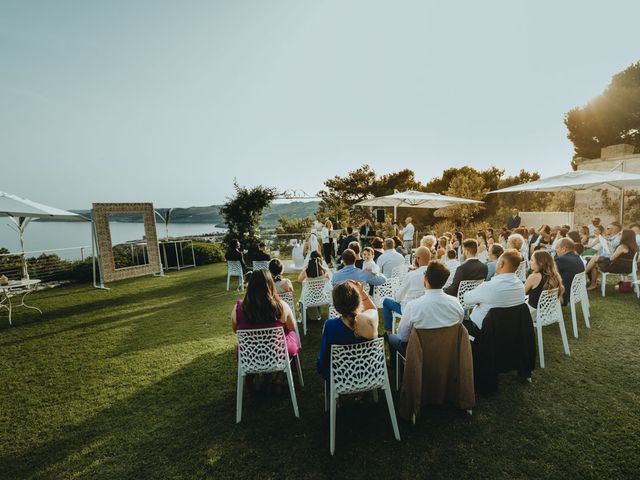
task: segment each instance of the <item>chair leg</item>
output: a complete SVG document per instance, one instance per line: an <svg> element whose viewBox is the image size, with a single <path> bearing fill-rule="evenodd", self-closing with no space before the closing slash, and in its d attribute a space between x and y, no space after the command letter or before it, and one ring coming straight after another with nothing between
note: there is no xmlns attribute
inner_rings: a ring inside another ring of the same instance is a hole
<svg viewBox="0 0 640 480"><path fill-rule="evenodd" d="M301 387L305 386L304 385L303 375L302 372L300 358L300 354L298 353L295 358L299 381Z"/></svg>
<svg viewBox="0 0 640 480"><path fill-rule="evenodd" d="M583 300L582 299L581 304L581 305L584 321L587 328L590 328L590 315L588 303Z"/></svg>
<svg viewBox="0 0 640 480"><path fill-rule="evenodd" d="M230 287L230 275L227 275L227 284L226 291L229 291Z"/></svg>
<svg viewBox="0 0 640 480"><path fill-rule="evenodd" d="M330 389L330 400L329 398L330 404L330 452L332 456L335 451L335 439L336 417L336 399L333 386L331 384Z"/></svg>
<svg viewBox="0 0 640 480"><path fill-rule="evenodd" d="M388 379L387 377L386 382L384 389L387 403L387 404L394 433L396 440L400 441L400 435L397 422L393 401L391 390Z"/></svg>
<svg viewBox="0 0 640 480"><path fill-rule="evenodd" d="M328 410L328 406L327 391L327 380L323 381L324 395L324 408L325 414Z"/></svg>
<svg viewBox="0 0 640 480"><path fill-rule="evenodd" d="M379 400L378 395L378 390L377 388L373 390L372 391L373 399L374 403L378 403Z"/></svg>
<svg viewBox="0 0 640 480"><path fill-rule="evenodd" d="M563 318L562 317L559 321L560 331L562 339L564 350L565 355L570 355L570 353L566 331Z"/></svg>
<svg viewBox="0 0 640 480"><path fill-rule="evenodd" d="M303 333L306 337L307 331L307 309L305 305L303 303L302 306L302 317L303 329Z"/></svg>
<svg viewBox="0 0 640 480"><path fill-rule="evenodd" d="M574 299L571 299L570 305L572 321L573 331L574 338L578 338L577 320L576 315L576 307Z"/></svg>
<svg viewBox="0 0 640 480"><path fill-rule="evenodd" d="M397 351L396 354L395 376L395 381L396 391L399 391L399 374L400 370L399 365L399 355Z"/></svg>
<svg viewBox="0 0 640 480"><path fill-rule="evenodd" d="M603 272L601 274L601 296L603 297L605 296L606 288L606 280L607 274Z"/></svg>
<svg viewBox="0 0 640 480"><path fill-rule="evenodd" d="M237 386L237 406L236 419L236 423L240 423L242 414L243 389L244 383L244 377L240 368L238 365Z"/></svg>
<svg viewBox="0 0 640 480"><path fill-rule="evenodd" d="M539 360L540 366L541 368L545 368L544 356L543 339L542 331L542 327L540 322L537 322L537 332L538 340Z"/></svg>
<svg viewBox="0 0 640 480"><path fill-rule="evenodd" d="M297 401L291 368L289 363L287 363L286 370L287 379L288 383L293 406L295 416L298 418L300 417L298 407Z"/></svg>

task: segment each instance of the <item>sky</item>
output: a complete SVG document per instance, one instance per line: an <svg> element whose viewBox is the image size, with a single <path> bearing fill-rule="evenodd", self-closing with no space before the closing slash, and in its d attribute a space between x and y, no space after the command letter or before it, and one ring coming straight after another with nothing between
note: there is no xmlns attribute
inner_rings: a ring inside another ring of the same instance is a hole
<svg viewBox="0 0 640 480"><path fill-rule="evenodd" d="M564 113L601 93L615 73L640 60L640 1L479 1L273 0L190 1L0 0L0 189L68 210L89 208L92 202L152 201L158 207L220 204L233 193L233 180L244 186L264 185L316 194L326 179L368 164L380 174L411 167L424 183L447 168L467 165L480 169L494 165L514 175L522 168L550 175L568 171L573 150L563 123Z"/></svg>

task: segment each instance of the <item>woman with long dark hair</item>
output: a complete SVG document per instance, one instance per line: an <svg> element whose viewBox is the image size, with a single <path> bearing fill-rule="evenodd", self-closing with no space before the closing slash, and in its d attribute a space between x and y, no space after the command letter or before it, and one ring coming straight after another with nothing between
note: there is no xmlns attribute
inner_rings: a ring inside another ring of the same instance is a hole
<svg viewBox="0 0 640 480"><path fill-rule="evenodd" d="M291 281L287 278L283 277L284 268L280 260L276 258L271 260L268 267L269 271L273 278L276 288L277 294L288 292L293 292L293 287Z"/></svg>
<svg viewBox="0 0 640 480"><path fill-rule="evenodd" d="M283 327L285 332L287 347L290 357L297 355L300 349L300 341L295 329L293 314L289 306L278 297L273 279L269 271L265 270L257 270L250 276L244 300L238 300L231 314L232 327L233 331L277 327Z"/></svg>
<svg viewBox="0 0 640 480"><path fill-rule="evenodd" d="M530 265L533 272L530 274L525 283L525 294L528 294L528 305L533 309L537 309L540 296L544 290L550 290L558 288L558 297L562 302L564 291L564 285L561 277L558 271L553 257L547 250L536 250L531 257Z"/></svg>
<svg viewBox="0 0 640 480"><path fill-rule="evenodd" d="M610 257L604 257L600 256L592 266L591 271L591 284L589 289L593 289L597 288L597 279L599 271L603 272L621 274L630 274L632 271L632 262L639 249L634 230L625 229L621 231L620 243Z"/></svg>
<svg viewBox="0 0 640 480"><path fill-rule="evenodd" d="M303 295L306 287L305 280L308 278L312 279L322 277L329 278L329 273L328 268L325 268L322 257L318 251L312 251L310 255L309 260L305 268L301 272L298 277L298 281L302 282ZM318 320L321 319L320 307L309 307L307 310L307 318Z"/></svg>

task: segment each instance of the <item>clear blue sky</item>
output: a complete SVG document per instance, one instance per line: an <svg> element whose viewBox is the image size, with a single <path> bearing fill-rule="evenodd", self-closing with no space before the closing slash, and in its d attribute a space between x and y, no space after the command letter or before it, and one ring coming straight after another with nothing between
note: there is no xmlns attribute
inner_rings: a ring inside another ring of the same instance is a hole
<svg viewBox="0 0 640 480"><path fill-rule="evenodd" d="M248 186L259 184L317 192L325 179L367 163L381 173L409 167L425 182L449 166L500 167L514 174L521 168L538 170L544 175L568 171L572 150L562 120L565 111L585 103L605 88L612 75L640 59L640 2L530 1L449 2L348 0L233 1L57 1L0 0L0 189L64 208L88 208L93 201L153 201L158 207L220 204L232 191L233 178Z"/></svg>

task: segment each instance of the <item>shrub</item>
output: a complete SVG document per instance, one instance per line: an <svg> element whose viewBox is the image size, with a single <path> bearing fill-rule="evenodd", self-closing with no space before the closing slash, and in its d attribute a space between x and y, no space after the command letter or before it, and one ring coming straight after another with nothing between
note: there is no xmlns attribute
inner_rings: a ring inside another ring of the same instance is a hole
<svg viewBox="0 0 640 480"><path fill-rule="evenodd" d="M221 245L217 244L202 242L193 242L193 250L195 258L195 265L205 265L224 261L224 250ZM184 245L183 252L185 258L189 258L191 255L191 245Z"/></svg>

